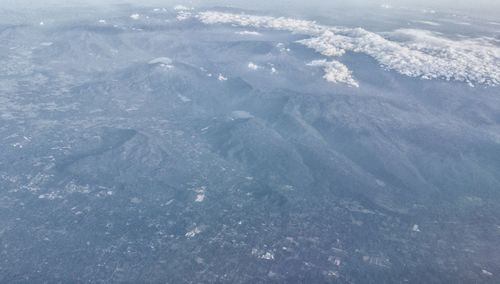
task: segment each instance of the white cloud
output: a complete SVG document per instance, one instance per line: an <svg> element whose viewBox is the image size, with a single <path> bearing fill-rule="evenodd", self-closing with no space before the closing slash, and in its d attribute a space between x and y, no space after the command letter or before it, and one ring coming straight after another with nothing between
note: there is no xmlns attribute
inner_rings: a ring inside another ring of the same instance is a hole
<svg viewBox="0 0 500 284"><path fill-rule="evenodd" d="M280 43L276 44L276 47L279 48L280 52L283 53L292 51L289 49L291 48L284 47L286 46L282 43Z"/></svg>
<svg viewBox="0 0 500 284"><path fill-rule="evenodd" d="M194 8L187 7L183 5L176 5L175 7L174 5L174 10L178 11L182 11L191 10Z"/></svg>
<svg viewBox="0 0 500 284"><path fill-rule="evenodd" d="M318 52L326 56L332 57L336 56L340 56L344 55L345 51L353 48L352 44L348 42L346 36L336 34L327 30L320 35L322 36L308 38L303 40L297 41L300 43L310 48L314 49Z"/></svg>
<svg viewBox="0 0 500 284"><path fill-rule="evenodd" d="M440 26L440 24L435 22L429 21L416 21L414 22L419 23L432 26Z"/></svg>
<svg viewBox="0 0 500 284"><path fill-rule="evenodd" d="M249 62L248 64L248 68L252 70L257 70L261 67L252 62Z"/></svg>
<svg viewBox="0 0 500 284"><path fill-rule="evenodd" d="M138 20L140 17L140 15L136 13L131 15L130 14L130 18L135 19L133 20Z"/></svg>
<svg viewBox="0 0 500 284"><path fill-rule="evenodd" d="M218 75L218 80L221 81L227 81L228 79L229 78L225 77L221 74Z"/></svg>
<svg viewBox="0 0 500 284"><path fill-rule="evenodd" d="M447 38L440 34L422 30L403 29L381 35L359 28L348 28L327 26L318 24L316 22L279 17L259 16L208 11L199 13L195 16L204 24L230 24L243 27L264 28L287 31L308 36L310 37L298 42L307 46L328 57L340 57L347 51L366 54L372 57L387 69L393 70L407 76L428 79L442 79L459 81L471 84L500 85L500 47L482 38L475 38L455 40Z"/></svg>
<svg viewBox="0 0 500 284"><path fill-rule="evenodd" d="M243 31L235 32L240 35L248 35L257 36L262 35L258 32L254 31L250 31L244 30L246 31Z"/></svg>
<svg viewBox="0 0 500 284"><path fill-rule="evenodd" d="M343 64L334 60L330 61L324 60L315 60L307 64L309 66L314 66L323 67L325 72L324 79L329 82L336 83L343 83L355 87L359 87L359 85L352 77L351 71Z"/></svg>
<svg viewBox="0 0 500 284"><path fill-rule="evenodd" d="M257 16L242 14L237 14L209 11L208 11L204 12L198 13L197 18L205 24L233 24L241 26L276 29L281 30L286 30L294 32L308 34L313 31L320 29L322 28L314 22L287 18L282 17L278 18L266 16Z"/></svg>
<svg viewBox="0 0 500 284"><path fill-rule="evenodd" d="M176 20L182 21L186 20L192 17L192 13L188 11L182 10L180 11L179 11L176 18L178 19Z"/></svg>
<svg viewBox="0 0 500 284"><path fill-rule="evenodd" d="M426 14L434 14L437 12L435 10L431 9L432 10L424 9L421 11Z"/></svg>
<svg viewBox="0 0 500 284"><path fill-rule="evenodd" d="M193 8L187 7L183 5L176 5L173 9L177 11L177 20L182 21L186 20L192 17L192 12Z"/></svg>

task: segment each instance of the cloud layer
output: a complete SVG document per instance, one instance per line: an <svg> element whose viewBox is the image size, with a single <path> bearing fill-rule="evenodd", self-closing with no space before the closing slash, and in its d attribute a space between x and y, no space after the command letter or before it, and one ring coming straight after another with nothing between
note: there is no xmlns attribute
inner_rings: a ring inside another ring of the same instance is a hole
<svg viewBox="0 0 500 284"><path fill-rule="evenodd" d="M428 79L441 79L465 82L470 85L481 84L495 86L500 85L500 48L490 41L484 38L453 40L429 31L410 29L401 29L383 35L371 32L361 28L348 28L320 25L315 22L281 17L260 16L212 11L196 13L196 18L206 24L229 24L238 26L288 31L310 37L298 42L328 57L339 57L348 52L363 53L369 55L379 62L381 66L407 76ZM325 77L328 81L357 85L346 66L336 60L312 62L312 65L325 67Z"/></svg>

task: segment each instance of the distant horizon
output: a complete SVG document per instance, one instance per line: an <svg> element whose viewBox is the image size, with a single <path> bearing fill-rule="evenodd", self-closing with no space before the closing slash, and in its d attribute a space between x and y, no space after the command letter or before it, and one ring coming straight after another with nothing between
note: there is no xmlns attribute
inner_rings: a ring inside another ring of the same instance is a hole
<svg viewBox="0 0 500 284"><path fill-rule="evenodd" d="M280 9L284 4L290 9L303 10L301 9L314 10L315 6L321 5L322 9L347 8L355 8L359 6L370 7L381 7L399 9L404 9L408 8L415 9L441 10L452 11L477 16L484 16L496 18L500 18L500 1L488 0L479 0L475 1L469 0L441 0L435 1L393 0L389 1L379 0L353 0L348 3L337 0L333 1L313 0L303 3L303 1L293 0L271 1L273 2L259 1L251 2L240 0L211 0L207 1L199 0L184 1L164 0L147 0L143 1L135 0L90 0L85 2L73 0L0 0L0 4L5 8L13 8L19 6L26 9L39 7L40 5L46 8L52 5L56 5L61 4L67 7L72 6L86 6L128 4L144 6L157 5L164 6L181 5L197 7L220 6L238 7L247 9L268 10Z"/></svg>

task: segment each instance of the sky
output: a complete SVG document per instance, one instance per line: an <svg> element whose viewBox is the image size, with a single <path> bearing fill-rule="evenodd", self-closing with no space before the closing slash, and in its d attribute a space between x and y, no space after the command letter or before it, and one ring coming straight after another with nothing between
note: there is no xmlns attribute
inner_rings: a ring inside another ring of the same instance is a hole
<svg viewBox="0 0 500 284"><path fill-rule="evenodd" d="M500 1L496 0L352 0L348 1L332 0L307 0L309 1L299 0L257 1L237 0L191 0L186 1L164 0L89 0L85 1L69 0L0 0L1 5L42 5L46 6L49 5L73 3L103 4L112 3L156 4L156 5L167 4L180 4L187 5L192 4L197 5L209 3L224 4L228 5L234 3L252 3L246 5L275 5L292 4L293 6L328 5L360 5L369 6L387 4L393 6L424 7L431 7L447 9L450 8L479 10L489 10L496 9L497 12L500 12Z"/></svg>
<svg viewBox="0 0 500 284"><path fill-rule="evenodd" d="M313 11L320 8L323 11L333 11L338 8L370 8L383 6L389 6L393 8L416 9L431 9L444 12L451 12L469 15L480 18L484 16L490 19L500 19L500 0L351 0L347 1L341 0L259 0L252 1L244 0L189 0L185 1L177 0L88 0L84 1L78 0L0 0L0 8L15 9L22 9L31 8L36 9L40 7L45 8L56 7L60 5L69 6L102 5L131 3L137 5L152 5L163 6L182 5L196 7L203 7L224 6L267 11L283 11L283 7L287 7L287 12L294 12L299 13L304 10Z"/></svg>

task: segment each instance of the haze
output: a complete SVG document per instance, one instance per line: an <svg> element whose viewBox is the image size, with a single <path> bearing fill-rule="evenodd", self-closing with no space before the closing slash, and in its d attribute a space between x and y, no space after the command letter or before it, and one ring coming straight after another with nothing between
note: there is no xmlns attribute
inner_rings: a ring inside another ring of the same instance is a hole
<svg viewBox="0 0 500 284"><path fill-rule="evenodd" d="M287 10L292 9L300 10L307 9L314 9L319 6L323 10L330 8L353 7L378 7L382 6L394 8L433 9L452 11L480 16L497 17L500 13L500 1L492 0L441 0L437 1L425 0L421 1L407 0L392 0L388 1L380 0L353 0L348 2L336 0L332 1L316 0L305 1L293 0L271 1L252 1L250 2L242 0L211 0L207 1L199 0L184 1L140 0L93 0L83 1L70 0L66 1L60 0L1 0L0 2L4 8L35 8L40 6L49 7L52 5L59 5L70 6L75 5L80 6L84 5L123 4L148 5L169 5L180 4L194 6L198 7L203 6L227 6L240 7L248 9L281 9L281 7L286 6Z"/></svg>

